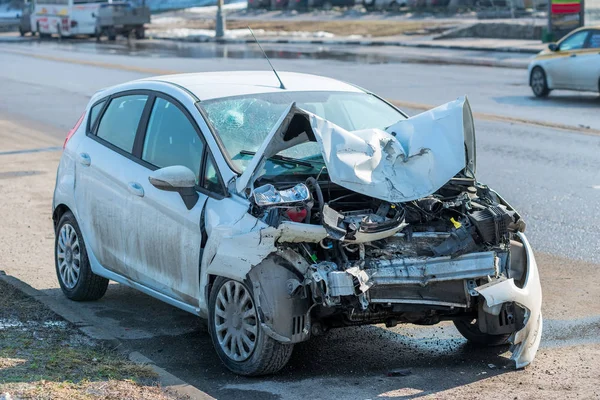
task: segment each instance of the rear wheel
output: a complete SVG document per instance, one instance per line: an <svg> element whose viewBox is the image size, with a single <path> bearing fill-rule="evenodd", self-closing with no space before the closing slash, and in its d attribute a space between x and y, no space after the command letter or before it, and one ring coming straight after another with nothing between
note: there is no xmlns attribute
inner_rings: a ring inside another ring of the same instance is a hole
<svg viewBox="0 0 600 400"><path fill-rule="evenodd" d="M277 372L286 365L292 353L293 345L283 344L266 335L260 325L257 310L254 303L253 294L244 283L224 278L218 278L212 288L209 301L209 332L217 354L226 367L236 374L252 376L270 374Z"/></svg>
<svg viewBox="0 0 600 400"><path fill-rule="evenodd" d="M66 297L75 301L87 301L100 299L105 293L108 286L109 280L93 273L88 258L83 237L74 216L71 212L66 212L60 219L56 230L55 245L55 264L57 276L62 290Z"/></svg>
<svg viewBox="0 0 600 400"><path fill-rule="evenodd" d="M115 32L114 28L108 28L106 34L108 36L108 40L111 41L115 41L116 39L116 30Z"/></svg>
<svg viewBox="0 0 600 400"><path fill-rule="evenodd" d="M470 320L466 319L461 319L459 320L454 320L453 323L462 336L470 342L476 345L483 346L498 346L507 344L510 334L493 335L481 332L479 328L478 321L475 319Z"/></svg>
<svg viewBox="0 0 600 400"><path fill-rule="evenodd" d="M140 40L145 38L145 28L143 27L139 27L135 29L135 35L136 39Z"/></svg>
<svg viewBox="0 0 600 400"><path fill-rule="evenodd" d="M532 71L530 79L530 85L535 96L538 97L547 97L551 90L548 88L546 75L544 71L541 67L535 67Z"/></svg>

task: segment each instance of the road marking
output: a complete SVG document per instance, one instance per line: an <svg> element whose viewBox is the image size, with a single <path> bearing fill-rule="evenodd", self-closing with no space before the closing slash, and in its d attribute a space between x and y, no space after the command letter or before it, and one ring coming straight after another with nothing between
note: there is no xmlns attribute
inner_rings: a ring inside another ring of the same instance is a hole
<svg viewBox="0 0 600 400"><path fill-rule="evenodd" d="M181 71L157 69L94 61L69 58L39 54L33 54L26 52L12 49L2 46L2 49L6 52L39 59L60 62L111 69L143 73L155 75L167 75L184 73ZM505 116L494 114L476 112L472 115L478 119L491 121L515 123L530 125L581 133L591 135L596 135L600 136L600 129L590 129L582 127L536 120L529 120L524 118ZM408 102L404 101L387 99L393 104L401 108L409 108L426 111L437 106L433 105Z"/></svg>
<svg viewBox="0 0 600 400"><path fill-rule="evenodd" d="M5 155L22 154L26 153L47 152L62 150L62 146L52 146L54 147L49 147L30 149L20 150L6 151L0 152L0 156Z"/></svg>

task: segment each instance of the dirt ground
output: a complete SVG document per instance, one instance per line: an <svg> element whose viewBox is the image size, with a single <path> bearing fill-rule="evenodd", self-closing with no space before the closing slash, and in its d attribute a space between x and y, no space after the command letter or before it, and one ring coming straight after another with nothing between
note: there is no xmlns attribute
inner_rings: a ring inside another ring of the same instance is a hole
<svg viewBox="0 0 600 400"><path fill-rule="evenodd" d="M261 29L267 31L272 31L295 32L299 31L308 32L328 32L338 36L349 36L354 35L378 37L392 36L415 33L424 33L426 28L430 32L436 28L441 29L446 25L420 21L362 21L358 20L348 21L284 21L270 20L260 21L252 20L236 19L227 21L227 29L243 29L249 27L253 29ZM187 28L194 29L208 29L212 30L215 28L214 19L208 20L188 20L184 24L178 23L176 25L162 24L158 25L156 24L149 25L151 29Z"/></svg>

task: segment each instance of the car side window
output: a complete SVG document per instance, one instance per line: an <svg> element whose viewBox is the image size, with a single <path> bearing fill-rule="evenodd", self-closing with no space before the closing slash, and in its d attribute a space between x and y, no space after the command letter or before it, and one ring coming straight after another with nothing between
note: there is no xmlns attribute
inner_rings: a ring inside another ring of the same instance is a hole
<svg viewBox="0 0 600 400"><path fill-rule="evenodd" d="M588 47L591 48L600 48L600 30L593 30L595 31L591 31L589 40L588 41Z"/></svg>
<svg viewBox="0 0 600 400"><path fill-rule="evenodd" d="M206 161L203 180L202 183L202 187L212 192L222 194L223 190L212 156L209 156Z"/></svg>
<svg viewBox="0 0 600 400"><path fill-rule="evenodd" d="M127 95L113 98L110 102L100 121L96 135L100 138L127 152L131 153L133 148L137 130L145 105L148 99L148 95Z"/></svg>
<svg viewBox="0 0 600 400"><path fill-rule="evenodd" d="M585 31L580 31L572 35L564 40L560 45L560 50L563 51L576 50L584 48L585 41L587 37L589 32L588 30L583 30Z"/></svg>
<svg viewBox="0 0 600 400"><path fill-rule="evenodd" d="M98 116L103 107L106 102L106 100L104 100L94 105L90 110L90 116L88 122L88 131L91 131Z"/></svg>
<svg viewBox="0 0 600 400"><path fill-rule="evenodd" d="M192 123L176 105L162 98L157 97L151 112L143 145L142 156L143 160L159 168L177 165L183 165L195 172L197 184L199 175L204 145Z"/></svg>

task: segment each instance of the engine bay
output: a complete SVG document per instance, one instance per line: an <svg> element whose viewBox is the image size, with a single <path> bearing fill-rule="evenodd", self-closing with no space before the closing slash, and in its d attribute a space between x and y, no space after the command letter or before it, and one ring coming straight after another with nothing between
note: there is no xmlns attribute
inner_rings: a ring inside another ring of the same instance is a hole
<svg viewBox="0 0 600 400"><path fill-rule="evenodd" d="M314 312L320 321L328 321L329 326L345 326L355 324L382 322L389 324L407 322L432 324L447 316L478 309L477 294L473 289L493 279L504 278L521 279L523 271L510 271L510 249L516 232L523 232L526 226L519 214L494 191L470 178L458 175L430 196L404 203L393 203L354 192L331 182L309 177L302 183L270 182L257 187L253 192L251 214L274 228L286 222L323 226L328 235L318 242L280 243L279 246L291 249L302 257L311 266L302 279L291 279L288 283L289 295L311 298L317 308ZM503 313L514 322L514 310L504 309Z"/></svg>

